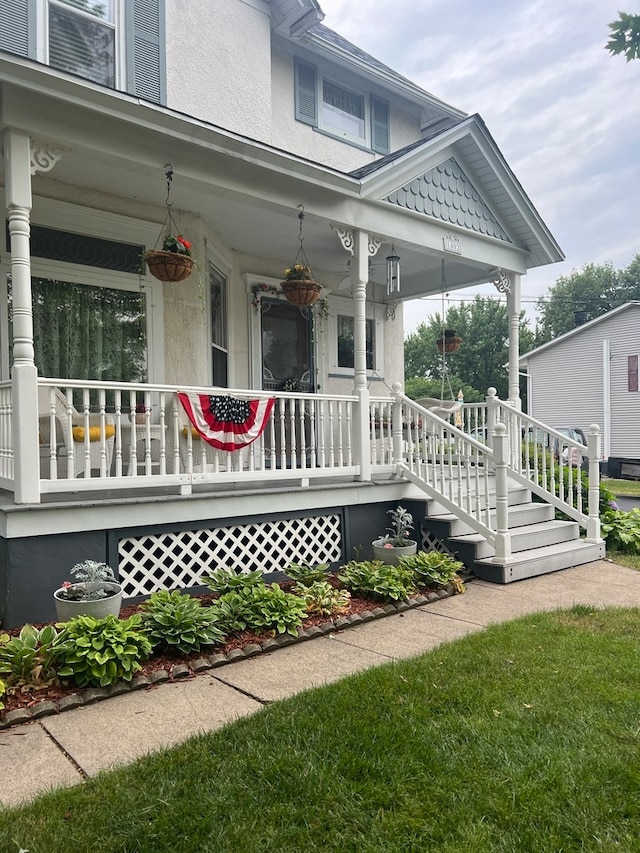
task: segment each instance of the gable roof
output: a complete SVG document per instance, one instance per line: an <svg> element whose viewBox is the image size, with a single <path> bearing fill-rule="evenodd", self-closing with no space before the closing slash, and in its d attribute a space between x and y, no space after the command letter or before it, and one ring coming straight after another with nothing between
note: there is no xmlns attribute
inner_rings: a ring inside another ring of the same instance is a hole
<svg viewBox="0 0 640 853"><path fill-rule="evenodd" d="M640 308L640 301L631 301L615 308L596 318L587 322L528 352L520 356L519 360L521 365L526 364L527 360L532 357L551 348L557 344L565 341L592 329L599 324L633 308Z"/></svg>
<svg viewBox="0 0 640 853"><path fill-rule="evenodd" d="M350 173L362 183L362 195L404 208L420 215L492 237L525 249L528 254L528 268L562 260L565 256L507 163L480 116L472 115L433 131L422 139Z"/></svg>

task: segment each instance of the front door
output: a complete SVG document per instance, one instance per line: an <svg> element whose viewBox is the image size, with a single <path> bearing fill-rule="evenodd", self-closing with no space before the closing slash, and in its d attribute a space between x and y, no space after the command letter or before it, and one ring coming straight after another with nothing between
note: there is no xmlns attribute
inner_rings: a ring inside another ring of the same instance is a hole
<svg viewBox="0 0 640 853"><path fill-rule="evenodd" d="M315 391L312 338L312 313L310 309L297 307L285 301L262 299L261 311L262 386L264 390L311 392Z"/></svg>

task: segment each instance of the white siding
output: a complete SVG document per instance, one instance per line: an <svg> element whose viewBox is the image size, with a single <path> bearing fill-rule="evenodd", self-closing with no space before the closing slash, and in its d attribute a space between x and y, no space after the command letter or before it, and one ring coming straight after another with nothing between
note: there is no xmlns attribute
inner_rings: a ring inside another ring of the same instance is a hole
<svg viewBox="0 0 640 853"><path fill-rule="evenodd" d="M610 404L611 410L610 457L640 459L640 392L629 392L627 381L628 356L640 353L640 305L633 304L608 318L587 326L579 332L546 348L528 359L532 388L530 411L534 417L552 426L575 426L586 430L593 422L604 428L605 409L604 384L603 342L608 339L610 348Z"/></svg>

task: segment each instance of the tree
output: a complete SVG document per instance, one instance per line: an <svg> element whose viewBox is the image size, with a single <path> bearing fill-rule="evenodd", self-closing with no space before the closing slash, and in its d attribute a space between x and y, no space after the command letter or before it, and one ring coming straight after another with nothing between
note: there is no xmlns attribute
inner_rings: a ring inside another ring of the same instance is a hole
<svg viewBox="0 0 640 853"><path fill-rule="evenodd" d="M451 384L454 397L460 387L473 389L483 400L489 387L496 387L501 398L508 397L508 374L505 366L508 360L508 320L506 306L496 298L476 296L473 301L449 309L446 319L446 328L454 328L463 341L459 351L445 356L444 362ZM405 380L425 379L436 380L437 394L424 395L442 397L443 358L437 348L436 341L442 334L442 317L436 313L427 323L423 323L405 340ZM525 352L533 347L535 337L521 314L521 351ZM444 398L450 398L449 385L445 376ZM465 401L470 402L472 397L465 392Z"/></svg>
<svg viewBox="0 0 640 853"><path fill-rule="evenodd" d="M611 262L602 265L586 264L581 271L573 271L569 276L561 276L549 290L548 295L538 301L539 322L536 337L536 345L540 345L569 331L577 325L596 318L626 302L640 299L640 255L636 255L629 266L619 271L615 270Z"/></svg>
<svg viewBox="0 0 640 853"><path fill-rule="evenodd" d="M613 55L625 54L627 62L640 57L640 14L636 15L631 15L620 11L618 19L608 25L612 32L610 39L605 47Z"/></svg>

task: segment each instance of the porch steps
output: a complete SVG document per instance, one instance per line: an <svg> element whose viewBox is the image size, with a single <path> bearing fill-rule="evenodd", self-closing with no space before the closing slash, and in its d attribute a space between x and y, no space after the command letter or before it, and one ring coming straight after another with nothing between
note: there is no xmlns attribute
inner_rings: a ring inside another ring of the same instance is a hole
<svg viewBox="0 0 640 853"><path fill-rule="evenodd" d="M486 581L504 584L534 576L549 573L603 558L605 553L604 543L588 543L580 538L580 528L577 522L556 520L552 505L531 501L531 494L521 487L509 490L509 529L511 533L511 555L504 565L495 561L495 549L481 534L475 533L467 523L442 507L435 499L427 501L424 529L441 541L476 576ZM495 523L495 494L489 494L489 501L491 525Z"/></svg>

